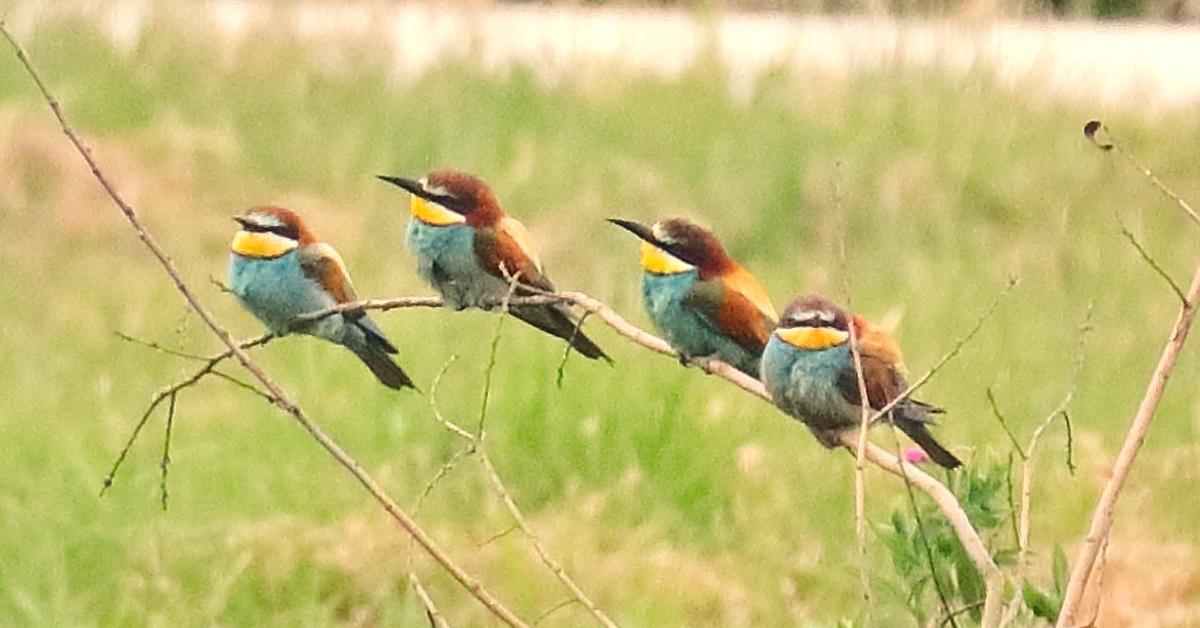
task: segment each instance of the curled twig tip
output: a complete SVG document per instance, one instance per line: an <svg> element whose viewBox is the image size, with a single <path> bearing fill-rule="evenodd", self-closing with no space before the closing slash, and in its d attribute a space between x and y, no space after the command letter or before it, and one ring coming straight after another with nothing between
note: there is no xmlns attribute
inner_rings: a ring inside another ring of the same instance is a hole
<svg viewBox="0 0 1200 628"><path fill-rule="evenodd" d="M1094 119L1087 122L1084 126L1083 130L1085 137L1097 147L1103 150L1108 151L1114 149L1114 144L1109 142L1102 142L1097 137L1097 132L1104 128L1103 122Z"/></svg>

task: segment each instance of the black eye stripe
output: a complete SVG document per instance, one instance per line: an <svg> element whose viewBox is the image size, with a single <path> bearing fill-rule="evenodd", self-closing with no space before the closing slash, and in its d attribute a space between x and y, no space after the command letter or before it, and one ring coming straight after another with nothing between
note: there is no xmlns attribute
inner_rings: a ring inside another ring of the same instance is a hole
<svg viewBox="0 0 1200 628"><path fill-rule="evenodd" d="M801 318L797 315L788 316L782 321L782 326L790 328L831 328L845 331L845 322L836 315L825 312L818 312L814 315L810 312L803 312L807 317Z"/></svg>
<svg viewBox="0 0 1200 628"><path fill-rule="evenodd" d="M442 195L430 194L427 199L457 213L464 214L468 211L470 205L456 197L448 195Z"/></svg>
<svg viewBox="0 0 1200 628"><path fill-rule="evenodd" d="M255 233L271 233L295 240L299 238L298 230L293 227L285 225L262 225L248 222L241 225L244 231Z"/></svg>

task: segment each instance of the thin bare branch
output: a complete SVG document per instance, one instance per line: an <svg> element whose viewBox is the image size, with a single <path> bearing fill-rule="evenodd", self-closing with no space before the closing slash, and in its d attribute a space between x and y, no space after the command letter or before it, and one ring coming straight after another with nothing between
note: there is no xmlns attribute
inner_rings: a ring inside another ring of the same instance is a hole
<svg viewBox="0 0 1200 628"><path fill-rule="evenodd" d="M1151 255L1121 219L1119 215L1114 212L1114 217L1118 224L1122 234L1138 252L1141 257L1151 268L1156 273L1166 282L1178 298L1181 304L1186 304L1186 297L1182 289L1179 285L1169 274Z"/></svg>
<svg viewBox="0 0 1200 628"><path fill-rule="evenodd" d="M1081 601L1091 578L1098 557L1110 534L1117 500L1147 433L1164 390L1195 319L1197 303L1200 299L1200 265L1198 265L1182 303L1177 318L1139 404L1092 516L1088 532L1072 568L1062 607L1056 624L1058 628L1067 628L1078 624ZM1124 155L1158 188L1177 203L1199 225L1200 219L1190 205L1169 189L1148 169L1144 167L1116 142L1110 142ZM1087 124L1092 130L1089 137L1102 125L1094 121Z"/></svg>
<svg viewBox="0 0 1200 628"><path fill-rule="evenodd" d="M423 605L432 628L450 628L450 625L441 613L428 592L412 571L410 570L409 575L410 582L416 595Z"/></svg>
<svg viewBox="0 0 1200 628"><path fill-rule="evenodd" d="M532 626L536 627L556 612L571 605L579 603L579 600L574 598L568 598L561 601L548 609L541 614L532 622Z"/></svg>
<svg viewBox="0 0 1200 628"><path fill-rule="evenodd" d="M437 607L431 596L419 578L414 567L414 537L410 536L407 558L408 579L415 593L424 606L432 624L436 627L448 628L448 623ZM444 461L435 474L427 483L418 497L413 509L413 518L419 517L425 501L432 493L438 484L453 470L464 457L474 452L474 441L457 451L448 460ZM458 356L452 354L435 376L430 387L429 400L434 416L449 429L458 429L461 435L471 436L468 432L450 423L443 418L437 403L437 393L444 375Z"/></svg>
<svg viewBox="0 0 1200 628"><path fill-rule="evenodd" d="M857 437L854 478L855 494L855 521L858 567L863 599L867 615L867 624L874 625L873 604L870 583L867 549L866 488L866 450L871 413L861 359L856 324L849 325L851 353L859 392L861 419Z"/></svg>
<svg viewBox="0 0 1200 628"><path fill-rule="evenodd" d="M909 480L906 468L901 465L900 470L902 474L907 496L916 524L916 528L928 565L931 580L944 616L953 628L958 628L956 614L951 610L939 572L937 562L934 557L932 547L925 529L924 519L921 514L916 500L912 482ZM888 422L894 445L894 454L898 460L903 458L898 430L893 422Z"/></svg>
<svg viewBox="0 0 1200 628"><path fill-rule="evenodd" d="M418 540L423 547L498 619L512 626L525 626L524 622L491 595L475 578L458 567L361 466L313 421L234 340L230 334L200 302L165 251L152 236L137 213L120 195L94 159L90 150L69 123L60 105L51 93L23 49L4 24L0 22L0 32L8 41L60 124L63 131L82 157L98 181L192 309L227 347L240 364L254 375L275 399L275 405L295 418L298 423L366 489L397 522Z"/></svg>
<svg viewBox="0 0 1200 628"><path fill-rule="evenodd" d="M1023 461L1028 459L1028 455L1020 444L1015 434L1009 425L1005 417L1000 409L992 388L988 387L986 390L986 396L989 402L993 415L997 420L1008 437L1015 451Z"/></svg>
<svg viewBox="0 0 1200 628"><path fill-rule="evenodd" d="M987 596L983 618L985 627L997 626L1000 618L1003 575L993 561L985 545L952 492L936 479L918 468L902 461L876 445L868 443L865 452L866 459L889 473L912 482L913 486L927 494L938 506L951 525L971 560L979 570L985 580ZM617 332L649 350L676 357L676 354L664 340L635 326L600 301L579 292L559 293L576 306L593 313ZM773 401L761 382L720 361L706 359L696 361L708 373L717 375L769 403ZM960 352L965 345L975 336L1003 299L1017 284L1012 279L997 299L976 324L936 365L904 393L904 398L926 382ZM854 432L845 432L840 443L852 452L856 452L858 445ZM877 418L892 408L890 404L876 414Z"/></svg>
<svg viewBox="0 0 1200 628"><path fill-rule="evenodd" d="M579 586L558 561L551 556L527 521L506 487L485 449L481 449L479 457L480 464L489 480L517 525L530 542L542 563L549 569L568 590L576 601L585 607L601 625L611 628L615 628L616 624L601 610Z"/></svg>
<svg viewBox="0 0 1200 628"><path fill-rule="evenodd" d="M1059 415L1063 417L1068 436L1068 466L1070 462L1070 422L1066 411L1078 387L1085 361L1087 336L1092 329L1091 322L1095 302L1089 302L1083 321L1079 327L1072 370L1067 389L1060 401L1035 428L1025 449L1026 454L1022 456L1022 478L1020 502L1016 522L1017 529L1016 536L1017 549L1016 580L1023 583L1027 577L1028 557L1031 531L1032 499L1036 466L1034 458L1041 437ZM1023 587L1017 587L1002 625L1006 625L1014 621L1021 609L1024 598ZM1010 492L1010 509L1013 506Z"/></svg>
<svg viewBox="0 0 1200 628"><path fill-rule="evenodd" d="M1002 604L1000 598L1003 587L1003 575L995 564L982 539L972 525L955 496L944 484L914 465L872 443L867 443L866 458L881 468L902 479L907 478L911 485L929 496L939 508L951 526L967 554L984 579L986 590L985 603L981 625L987 627L998 625ZM854 433L847 432L842 435L841 444L853 451L857 444Z"/></svg>
<svg viewBox="0 0 1200 628"><path fill-rule="evenodd" d="M117 337L127 342L140 345L147 348L172 356L195 361L209 361L211 357L191 353L169 348L157 342L140 339L117 330L113 332Z"/></svg>
<svg viewBox="0 0 1200 628"><path fill-rule="evenodd" d="M867 625L875 625L867 548L866 487L866 464L865 451L871 415L863 370L856 326L850 325L850 346L859 394L861 419L859 431L854 474L855 505L854 509L858 570ZM853 311L851 278L852 274L848 268L845 228L847 216L843 209L841 189L841 162L835 162L835 169L831 192L835 223L838 263L843 282L844 297L848 309Z"/></svg>
<svg viewBox="0 0 1200 628"><path fill-rule="evenodd" d="M985 324L997 310L1000 305L1018 284L1018 279L1012 278L1001 293L993 302L983 315L979 317L974 325L967 334L960 338L951 349L941 357L936 364L901 393L880 409L876 411L871 420L872 424L886 416L897 404L901 403L922 387L951 360L958 355L965 346L975 337Z"/></svg>
<svg viewBox="0 0 1200 628"><path fill-rule="evenodd" d="M541 561L573 596L570 601L578 603L587 609L600 624L610 628L615 628L616 624L594 603L557 560L552 557L528 522L500 475L487 451L483 425L488 397L486 392L491 386L491 376L496 364L496 353L504 319L508 311L508 300L501 303L501 314L494 330L489 361L485 371L485 394L481 405L479 429L473 434L444 416L437 405L436 389L442 377L455 358L451 358L439 373L431 388L430 403L435 417L448 430L468 442L463 452L476 455L484 474L513 519L515 526L488 540L487 544L517 529L527 538ZM516 286L515 277L509 292Z"/></svg>
<svg viewBox="0 0 1200 628"><path fill-rule="evenodd" d="M207 375L214 372L216 366L222 361L234 355L230 349L209 357L204 365L191 375L159 391L152 399L148 407L134 427L108 473L103 480L100 495L104 495L114 482L116 474L126 458L130 450L153 412L163 401L173 397L179 391L194 385ZM263 345L271 341L275 337L268 334L242 341L236 344L241 348L246 349ZM155 350L163 350L154 345ZM133 342L142 342L131 338Z"/></svg>
<svg viewBox="0 0 1200 628"><path fill-rule="evenodd" d="M484 375L484 386L475 435L476 441L482 441L489 402L491 394L493 373L497 362L498 349L502 334L503 326L510 313L510 303L518 284L520 273L510 276L508 289L500 305L500 313L497 319L490 345L488 361ZM505 270L502 264L501 269Z"/></svg>
<svg viewBox="0 0 1200 628"><path fill-rule="evenodd" d="M593 313L585 311L576 323L571 335L564 344L563 354L556 369L556 387L561 389L564 382L566 365L573 350L575 340L578 335L582 333L581 328L588 318Z"/></svg>
<svg viewBox="0 0 1200 628"><path fill-rule="evenodd" d="M510 534L519 530L519 526L514 523L503 530L490 536L477 544L480 548L485 547L507 536Z"/></svg>
<svg viewBox="0 0 1200 628"><path fill-rule="evenodd" d="M1190 204L1167 186L1146 166L1142 163L1115 138L1110 129L1099 120L1092 120L1085 124L1084 130L1085 136L1099 148L1105 151L1110 151L1114 149L1119 153L1147 178L1151 184L1184 211L1196 225L1200 227L1200 215L1192 208ZM1108 138L1106 142L1098 139L1096 134L1102 130Z"/></svg>
<svg viewBox="0 0 1200 628"><path fill-rule="evenodd" d="M1087 338L1092 328L1091 323L1094 303L1089 303L1083 322L1079 327L1079 333L1072 370L1067 390L1060 401L1037 426L1031 435L1027 448L1028 457L1024 463L1020 504L1017 571L1019 579L1024 577L1027 559L1031 526L1031 502L1034 483L1035 467L1033 458L1042 435L1059 416L1066 416L1066 411L1073 399L1079 384L1085 362Z"/></svg>
<svg viewBox="0 0 1200 628"><path fill-rule="evenodd" d="M167 483L169 466L171 462L170 453L170 448L172 431L175 415L178 390L170 395L168 405L162 454L160 462L160 496L162 509L166 511L168 507L168 490Z"/></svg>

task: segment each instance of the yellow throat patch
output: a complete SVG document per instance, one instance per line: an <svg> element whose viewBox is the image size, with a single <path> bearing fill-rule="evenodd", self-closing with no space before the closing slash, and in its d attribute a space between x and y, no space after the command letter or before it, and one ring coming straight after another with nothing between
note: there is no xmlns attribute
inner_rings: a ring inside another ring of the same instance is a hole
<svg viewBox="0 0 1200 628"><path fill-rule="evenodd" d="M664 275L675 274L692 270L694 266L685 262L648 242L642 242L640 259L643 270L655 274Z"/></svg>
<svg viewBox="0 0 1200 628"><path fill-rule="evenodd" d="M828 328L804 327L796 327L792 328L779 328L775 332L783 341L797 348L813 351L827 349L847 342L849 338L849 332Z"/></svg>
<svg viewBox="0 0 1200 628"><path fill-rule="evenodd" d="M273 233L261 232L251 232L240 230L235 236L230 247L233 252L244 257L268 259L278 257L296 248L299 244L294 240Z"/></svg>
<svg viewBox="0 0 1200 628"><path fill-rule="evenodd" d="M422 222L430 225L441 226L456 224L462 224L466 222L466 217L429 201L412 194L410 202L411 215Z"/></svg>

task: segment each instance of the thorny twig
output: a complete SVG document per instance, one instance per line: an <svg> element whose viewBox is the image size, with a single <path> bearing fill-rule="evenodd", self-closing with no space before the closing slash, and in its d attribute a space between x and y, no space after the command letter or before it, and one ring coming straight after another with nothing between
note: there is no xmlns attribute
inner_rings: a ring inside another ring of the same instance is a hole
<svg viewBox="0 0 1200 628"><path fill-rule="evenodd" d="M201 303L165 251L150 233L137 212L123 199L93 157L91 151L67 120L61 106L51 93L25 52L1 20L0 32L10 43L17 57L37 87L68 138L90 169L93 175L190 306L210 329L229 349L233 357L261 383L274 399L274 405L290 415L333 457L338 461L409 534L417 537L420 543L463 587L500 620L512 626L525 626L524 622L490 594L475 578L458 567L361 466L294 402L291 398L238 344L229 333Z"/></svg>

